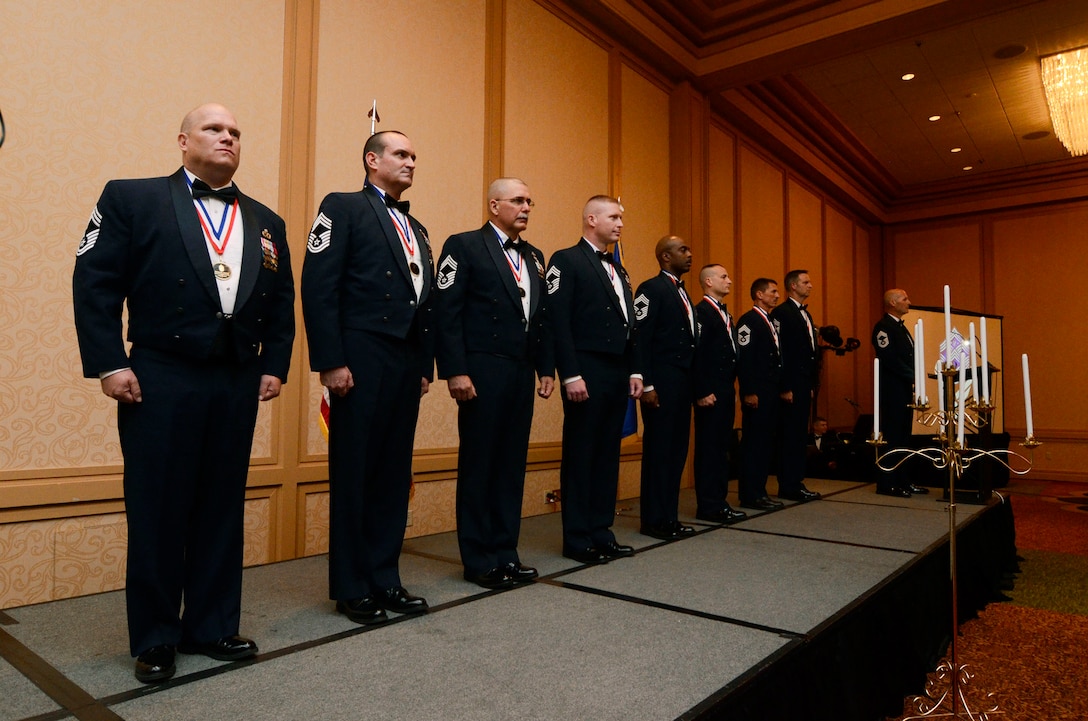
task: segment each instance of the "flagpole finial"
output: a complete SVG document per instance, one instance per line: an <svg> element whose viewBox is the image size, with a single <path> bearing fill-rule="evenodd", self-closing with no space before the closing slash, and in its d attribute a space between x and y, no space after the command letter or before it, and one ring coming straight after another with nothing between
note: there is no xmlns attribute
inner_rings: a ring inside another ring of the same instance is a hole
<svg viewBox="0 0 1088 721"><path fill-rule="evenodd" d="M376 103L376 99L374 99L370 110L367 115L371 120L371 127L370 134L374 135L376 131L376 123L380 123L380 118L378 115Z"/></svg>

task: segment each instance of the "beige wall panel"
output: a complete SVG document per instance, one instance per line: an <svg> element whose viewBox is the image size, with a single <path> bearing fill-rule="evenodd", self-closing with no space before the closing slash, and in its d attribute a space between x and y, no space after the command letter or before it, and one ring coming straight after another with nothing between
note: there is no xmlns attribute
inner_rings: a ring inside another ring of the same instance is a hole
<svg viewBox="0 0 1088 721"><path fill-rule="evenodd" d="M527 517L557 512L560 507L556 504L546 502L546 495L550 492L560 489L559 467L530 472L526 474L524 491L522 503L522 517Z"/></svg>
<svg viewBox="0 0 1088 721"><path fill-rule="evenodd" d="M125 583L127 554L127 525L124 513L102 515L70 519L59 523L54 532L54 586L53 599L67 598L123 588Z"/></svg>
<svg viewBox="0 0 1088 721"><path fill-rule="evenodd" d="M950 225L893 229L889 233L893 249L891 255L895 286L905 289L914 305L943 307L943 285L951 285L952 306L961 310L981 311L983 307L981 240L981 222L976 219Z"/></svg>
<svg viewBox="0 0 1088 721"><path fill-rule="evenodd" d="M825 285L825 276L823 266L823 204L821 198L806 187L792 178L787 181L787 230L788 234L786 271L793 269L807 269L814 285L814 294L811 299L814 319L817 323L823 323L824 310L819 302ZM785 286L781 291L785 295Z"/></svg>
<svg viewBox="0 0 1088 721"><path fill-rule="evenodd" d="M243 552L243 566L251 566L267 563L273 561L273 539L275 535L275 489L255 489L248 491L251 496L261 493L261 496L247 498L244 505L243 532L244 543Z"/></svg>
<svg viewBox="0 0 1088 721"><path fill-rule="evenodd" d="M52 600L54 587L54 561L53 546L55 530L61 521L36 521L0 525L0 559L4 560L0 568L0 608L7 608Z"/></svg>
<svg viewBox="0 0 1088 721"><path fill-rule="evenodd" d="M0 164L0 243L6 249L0 273L0 414L6 419L0 431L0 471L109 465L120 461L112 403L102 395L96 382L82 379L72 322L70 281L74 252L102 187L109 178L166 175L181 165L175 137L183 114L203 101L216 100L231 106L244 130L245 154L237 181L248 193L275 205L279 157L283 2L241 0L226 6L211 0L195 0L183 7L162 0L99 2L13 0L5 3L0 22L0 50L6 76L19 79L0 89L0 100L8 130ZM232 72L214 77L182 70L192 57L215 57L230 65ZM221 26L247 28L225 48L221 36L206 31L209 17Z"/></svg>
<svg viewBox="0 0 1088 721"><path fill-rule="evenodd" d="M329 500L328 483L300 486L298 494L302 508L301 514L303 526L302 555L309 556L327 552L329 545Z"/></svg>
<svg viewBox="0 0 1088 721"><path fill-rule="evenodd" d="M409 505L411 525L407 527L405 536L409 538L456 530L455 510L456 481L450 480L415 483Z"/></svg>
<svg viewBox="0 0 1088 721"><path fill-rule="evenodd" d="M732 304L735 298L743 295L735 264L736 257L735 166L736 145L734 137L712 124L709 129L708 164L708 213L710 258L709 262L720 263L727 269L734 281Z"/></svg>
<svg viewBox="0 0 1088 721"><path fill-rule="evenodd" d="M853 354L841 357L830 351L823 352L824 369L821 378L819 412L827 418L832 427L852 428L856 417L854 408L842 399L855 396L855 370L854 355L868 356L868 335L854 327L854 291L856 280L854 249L854 223L831 206L825 206L825 279L817 291L823 298L824 308L817 310L814 317L820 325L837 325L844 338L851 336L864 340L863 346Z"/></svg>
<svg viewBox="0 0 1088 721"><path fill-rule="evenodd" d="M527 236L549 258L554 251L575 244L581 233L581 209L591 195L609 192L609 67L607 51L532 0L508 0L506 14L505 156L503 161L506 174L523 178L530 186L537 206L532 214Z"/></svg>
<svg viewBox="0 0 1088 721"><path fill-rule="evenodd" d="M785 270L783 172L748 148L742 146L739 155L739 201L740 241L738 264L741 274L733 310L736 315L753 307L748 290L757 277L770 277L781 285Z"/></svg>
<svg viewBox="0 0 1088 721"><path fill-rule="evenodd" d="M851 322L847 332L846 319L840 327L843 331L844 337L849 336L857 337L861 342L861 347L851 355L850 361L854 375L852 392L848 395L863 408L872 409L872 381L870 369L873 352L870 340L872 327L878 318L872 309L880 304L879 297L884 291L873 283L874 271L871 247L870 229L855 223L854 232L855 275L854 280L854 304L850 318Z"/></svg>
<svg viewBox="0 0 1088 721"><path fill-rule="evenodd" d="M670 233L669 182L669 94L636 70L624 65L621 72L621 141L620 178L615 192L620 196L624 207L623 249L624 263L635 287L643 280L658 274L659 266L654 257L654 248L659 238Z"/></svg>
<svg viewBox="0 0 1088 721"><path fill-rule="evenodd" d="M1088 374L1077 370L1082 359L1088 356L1088 318L1081 312L1063 312L1060 323L1041 321L1041 308L1038 300L1041 289L1078 288L1088 264L1088 246L1069 239L1082 237L1088 222L1088 207L1077 207L993 221L995 313L1004 316L1003 330L1005 367L1003 371L1006 428L1015 436L1025 432L1021 355L1027 352L1030 361L1033 418L1037 436L1049 442L1047 431L1061 431L1081 434L1081 444L1088 433L1088 419L1083 400L1088 397ZM1051 454L1057 460L1057 449L1047 445L1035 453L1037 457ZM1085 479L1087 465L1083 463L1074 467Z"/></svg>
<svg viewBox="0 0 1088 721"><path fill-rule="evenodd" d="M376 98L381 121L377 130L399 130L409 135L418 156L414 185L403 196L412 202L412 213L427 227L436 260L447 236L481 225L483 217L484 75L485 2L466 0L437 3L426 0L373 0L363 3L352 0L324 0L320 3L314 210L328 192L359 190L363 184L362 147L371 130L367 113ZM439 384L422 400L416 445L417 449L456 446L456 409L443 384ZM314 417L305 422L304 452L310 457L327 455L327 446ZM321 392L315 374L305 374L304 405L316 414ZM299 366L309 368L304 356Z"/></svg>

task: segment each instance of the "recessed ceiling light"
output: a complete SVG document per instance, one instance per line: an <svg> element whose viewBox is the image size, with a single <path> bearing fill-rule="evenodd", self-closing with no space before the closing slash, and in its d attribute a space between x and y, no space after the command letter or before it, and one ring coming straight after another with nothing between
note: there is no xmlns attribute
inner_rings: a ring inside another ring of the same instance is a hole
<svg viewBox="0 0 1088 721"><path fill-rule="evenodd" d="M1046 138L1050 136L1050 132L1043 130L1027 133L1021 137L1025 140L1037 140Z"/></svg>
<svg viewBox="0 0 1088 721"><path fill-rule="evenodd" d="M1011 44L1002 47L995 51L993 56L998 59L1011 59L1023 54L1027 49L1025 45L1021 44Z"/></svg>
<svg viewBox="0 0 1088 721"><path fill-rule="evenodd" d="M954 147L949 151L953 153L958 153L962 151L962 148L958 147Z"/></svg>
<svg viewBox="0 0 1088 721"><path fill-rule="evenodd" d="M969 171L973 169L973 166L967 165L969 166L965 166L961 169L964 171Z"/></svg>
<svg viewBox="0 0 1088 721"><path fill-rule="evenodd" d="M915 74L913 73L907 73L901 76L901 80L907 81L911 80L915 78Z"/></svg>
<svg viewBox="0 0 1088 721"><path fill-rule="evenodd" d="M931 115L933 116L929 116L928 120L931 122L935 122L941 119L941 115Z"/></svg>

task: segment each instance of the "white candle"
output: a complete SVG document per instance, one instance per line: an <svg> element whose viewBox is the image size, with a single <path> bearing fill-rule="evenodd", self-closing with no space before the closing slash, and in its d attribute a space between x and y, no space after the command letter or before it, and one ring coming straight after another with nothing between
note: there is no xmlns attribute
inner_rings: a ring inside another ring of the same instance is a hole
<svg viewBox="0 0 1088 721"><path fill-rule="evenodd" d="M982 388L983 402L989 406L990 396L989 378L988 367L988 353L987 328L986 317L981 317L981 349L982 357L981 361L982 375Z"/></svg>
<svg viewBox="0 0 1088 721"><path fill-rule="evenodd" d="M922 379L923 373L921 367L922 359L919 353L917 344L919 336L919 327L922 320L918 319L915 324L913 337L914 341L914 352L913 356L914 364L914 396L917 402L921 398Z"/></svg>
<svg viewBox="0 0 1088 721"><path fill-rule="evenodd" d="M873 389L874 403L873 426L873 440L879 439L880 404L879 395L879 377L880 363L879 358L875 358L873 365Z"/></svg>
<svg viewBox="0 0 1088 721"><path fill-rule="evenodd" d="M1027 437L1034 438L1033 419L1030 386L1029 364L1027 354L1022 354L1023 381Z"/></svg>
<svg viewBox="0 0 1088 721"><path fill-rule="evenodd" d="M970 339L968 349L968 353L971 371L971 378L972 398L977 406L978 398L978 373L975 362L976 337L975 332L975 325L972 321L969 325Z"/></svg>
<svg viewBox="0 0 1088 721"><path fill-rule="evenodd" d="M945 330L945 339L946 359L945 368L952 368L952 359L951 355L952 349L952 332L950 302L950 289L949 285L944 285L944 308Z"/></svg>
<svg viewBox="0 0 1088 721"><path fill-rule="evenodd" d="M916 340L916 352L918 357L921 385L918 391L923 403L928 402L927 389L927 379L925 355L924 327L923 321L920 317L917 322L918 330Z"/></svg>
<svg viewBox="0 0 1088 721"><path fill-rule="evenodd" d="M959 387L957 391L958 402L957 421L957 440L960 447L964 447L965 405L966 395L964 391L965 375L966 371L965 364L961 364L959 368Z"/></svg>

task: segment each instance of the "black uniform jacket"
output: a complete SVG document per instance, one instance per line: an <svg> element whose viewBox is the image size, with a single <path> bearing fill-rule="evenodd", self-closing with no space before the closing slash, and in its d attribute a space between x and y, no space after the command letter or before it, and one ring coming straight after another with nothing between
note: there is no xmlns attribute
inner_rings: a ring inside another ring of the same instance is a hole
<svg viewBox="0 0 1088 721"><path fill-rule="evenodd" d="M645 281L638 287L634 302L635 312L633 373L641 373L645 387L653 385L656 372L663 364L685 369L691 369L695 355L698 324L694 332L678 288L673 279L663 272Z"/></svg>

